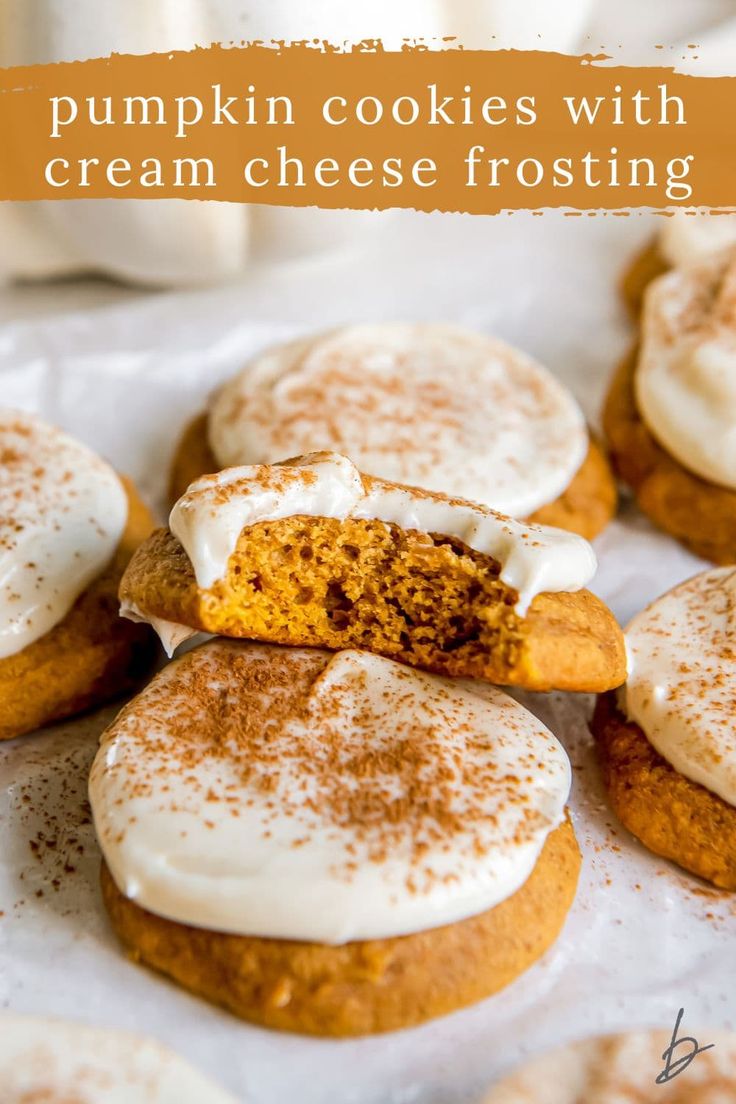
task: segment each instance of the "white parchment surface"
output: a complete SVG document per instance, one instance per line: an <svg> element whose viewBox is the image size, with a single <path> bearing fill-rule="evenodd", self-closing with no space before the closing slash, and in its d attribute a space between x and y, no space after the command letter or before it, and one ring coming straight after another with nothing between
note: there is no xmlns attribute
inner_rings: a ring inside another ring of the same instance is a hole
<svg viewBox="0 0 736 1104"><path fill-rule="evenodd" d="M615 820L602 795L586 724L592 702L588 697L527 695L524 700L559 735L574 763L573 818L585 856L579 892L561 939L546 958L504 992L475 1007L417 1029L364 1040L334 1042L291 1037L246 1026L127 960L108 929L97 887L99 859L86 803L86 774L99 734L116 708L0 746L0 1005L20 1011L71 1016L92 1023L151 1032L247 1101L256 1104L469 1104L524 1053L593 1032L649 1025L669 1027L684 1006L687 1027L736 1025L736 903L643 851ZM37 410L83 439L136 479L147 499L160 508L168 461L178 431L209 389L265 344L293 333L349 320L443 318L498 333L546 361L574 390L593 419L609 373L631 337L614 286L625 260L657 223L648 218L574 217L551 214L478 219L449 216L389 216L367 248L317 265L260 273L235 288L187 295L131 296L120 306L68 314L52 313L0 327L0 403ZM620 517L596 544L601 565L595 586L623 622L649 600L702 565L667 538L654 532L633 506L625 505Z"/></svg>

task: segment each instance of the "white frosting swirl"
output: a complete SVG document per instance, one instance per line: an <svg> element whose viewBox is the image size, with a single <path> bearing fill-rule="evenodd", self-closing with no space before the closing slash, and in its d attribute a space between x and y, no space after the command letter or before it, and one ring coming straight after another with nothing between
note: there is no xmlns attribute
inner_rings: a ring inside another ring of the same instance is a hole
<svg viewBox="0 0 736 1104"><path fill-rule="evenodd" d="M262 354L222 388L211 404L208 441L221 467L268 463L316 450L337 451L350 456L363 473L475 501L520 518L557 498L568 487L587 453L588 437L583 416L572 395L540 364L499 340L446 325L356 325L281 346Z"/></svg>
<svg viewBox="0 0 736 1104"><path fill-rule="evenodd" d="M660 253L670 266L675 267L683 266L699 261L724 248L736 244L736 214L710 214L698 211L689 212L675 211L672 215L667 217L660 231L658 239Z"/></svg>
<svg viewBox="0 0 736 1104"><path fill-rule="evenodd" d="M0 1012L0 1080L3 1104L181 1104L236 1104L234 1098L214 1085L178 1056L153 1039L118 1031L96 1028L70 1021Z"/></svg>
<svg viewBox="0 0 736 1104"><path fill-rule="evenodd" d="M234 468L198 479L172 508L169 525L190 558L198 585L206 590L226 574L228 562L243 529L256 523L294 516L371 519L426 533L437 533L457 538L476 551L492 557L501 564L501 580L519 592L517 611L523 615L534 596L543 591L575 591L586 585L596 571L596 557L588 541L570 532L515 521L486 507L374 479L364 480L350 459L335 453L316 453L279 465Z"/></svg>
<svg viewBox="0 0 736 1104"><path fill-rule="evenodd" d="M679 773L708 789L736 807L736 728L734 724L734 703L736 699L736 568L728 567L704 572L666 593L634 618L625 633L631 666L622 696L628 716L640 726L651 744Z"/></svg>
<svg viewBox="0 0 736 1104"><path fill-rule="evenodd" d="M487 910L514 893L530 875L549 832L561 822L570 785L570 766L563 748L539 720L499 689L427 675L371 653L281 648L215 639L167 666L105 733L91 773L90 794L96 828L107 863L120 890L151 912L205 929L333 944L402 935L450 923Z"/></svg>
<svg viewBox="0 0 736 1104"><path fill-rule="evenodd" d="M661 445L685 467L708 481L736 490L736 250L732 249L689 267L672 271L653 282L647 290L642 321L642 344L635 377L636 402L641 415Z"/></svg>
<svg viewBox="0 0 736 1104"><path fill-rule="evenodd" d="M0 416L0 658L13 655L44 635L63 619L81 593L102 572L114 554L126 524L128 509L126 491L113 469L81 443L36 418L17 411L1 411Z"/></svg>

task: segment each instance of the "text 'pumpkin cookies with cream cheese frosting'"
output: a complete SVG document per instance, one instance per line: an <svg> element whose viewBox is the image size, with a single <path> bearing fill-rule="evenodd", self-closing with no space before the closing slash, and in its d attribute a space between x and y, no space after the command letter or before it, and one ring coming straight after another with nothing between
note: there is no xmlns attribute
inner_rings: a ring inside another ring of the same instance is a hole
<svg viewBox="0 0 736 1104"><path fill-rule="evenodd" d="M153 520L130 483L122 481L107 464L79 442L30 415L15 410L0 412L0 739L10 738L103 702L135 684L153 656L152 640L145 629L119 618L117 592L121 577L134 550L153 528Z"/></svg>
<svg viewBox="0 0 736 1104"><path fill-rule="evenodd" d="M570 762L556 738L529 712L495 687L437 678L366 651L323 652L214 639L173 662L127 707L105 733L90 776L90 795L96 831L104 854L103 896L115 930L134 956L243 1018L272 1028L325 1035L349 1035L400 1029L480 1000L513 981L555 942L575 893L581 856L565 808L570 785Z"/></svg>
<svg viewBox="0 0 736 1104"><path fill-rule="evenodd" d="M634 618L625 633L631 662L628 678L617 697L611 693L598 700L592 726L602 763L604 781L615 810L624 825L650 849L723 888L736 890L736 568L718 568L693 577L654 602Z"/></svg>
<svg viewBox="0 0 736 1104"><path fill-rule="evenodd" d="M596 569L595 556L588 542L573 533L516 522L483 506L362 475L344 455L320 453L279 464L231 469L196 481L172 510L169 530L159 530L138 551L121 582L120 595L124 615L150 622L171 646L197 631L291 645L364 648L437 673L541 689L598 691L619 685L625 676L623 636L608 608L584 588Z"/></svg>
<svg viewBox="0 0 736 1104"><path fill-rule="evenodd" d="M171 476L171 499L176 500L200 475L235 466L275 463L295 455L324 450L348 455L360 470L372 476L478 502L509 515L571 530L591 539L606 526L616 509L616 487L603 452L591 439L576 400L541 364L500 340L452 326L435 324L384 324L347 327L278 346L258 356L214 395L208 410L188 427L177 449Z"/></svg>
<svg viewBox="0 0 736 1104"><path fill-rule="evenodd" d="M736 562L736 349L736 247L684 268L675 269L653 282L646 292L639 347L625 360L613 379L603 413L603 422L616 472L630 485L642 510L664 531L670 533L698 555L722 564Z"/></svg>

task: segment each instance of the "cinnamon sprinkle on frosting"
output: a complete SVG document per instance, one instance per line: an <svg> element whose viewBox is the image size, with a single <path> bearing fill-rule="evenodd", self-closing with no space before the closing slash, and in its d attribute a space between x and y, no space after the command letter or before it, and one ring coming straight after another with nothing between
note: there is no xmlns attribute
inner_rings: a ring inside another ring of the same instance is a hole
<svg viewBox="0 0 736 1104"><path fill-rule="evenodd" d="M543 725L499 690L429 676L369 653L288 649L216 641L199 648L166 669L106 733L92 773L91 794L96 825L106 859L120 887L150 910L200 926L277 937L336 942L423 930L494 906L526 880L549 832L560 823L569 786L569 765L563 750Z"/></svg>
<svg viewBox="0 0 736 1104"><path fill-rule="evenodd" d="M625 634L631 663L627 682L621 693L621 703L630 719L638 723L653 746L676 770L736 806L736 568L728 567L703 572L663 595L633 619Z"/></svg>
<svg viewBox="0 0 736 1104"><path fill-rule="evenodd" d="M211 450L222 467L278 462L288 456L320 450L338 452L350 457L362 471L383 479L451 495L460 495L520 518L558 497L569 485L587 453L588 437L584 419L572 395L540 364L500 340L449 325L396 323L345 327L266 350L220 390L210 409L208 433Z"/></svg>

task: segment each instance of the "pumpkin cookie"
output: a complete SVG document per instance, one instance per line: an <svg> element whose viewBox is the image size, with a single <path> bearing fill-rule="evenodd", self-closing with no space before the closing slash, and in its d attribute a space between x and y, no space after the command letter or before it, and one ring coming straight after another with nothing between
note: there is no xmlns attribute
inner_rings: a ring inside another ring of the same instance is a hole
<svg viewBox="0 0 736 1104"><path fill-rule="evenodd" d="M652 281L672 268L699 262L720 249L736 244L736 217L728 214L707 214L700 212L676 212L667 217L658 233L634 258L624 275L621 286L623 297L635 319L639 316L647 287Z"/></svg>
<svg viewBox="0 0 736 1104"><path fill-rule="evenodd" d="M481 999L510 983L555 941L574 896L581 859L565 813L571 771L564 750L542 723L496 687L443 680L364 651L334 653L213 640L165 668L105 733L90 776L90 800L104 858L103 894L114 928L135 957L247 1020L274 1028L321 1035L352 1035L404 1028Z"/></svg>
<svg viewBox="0 0 736 1104"><path fill-rule="evenodd" d="M178 445L171 470L171 499L176 501L199 476L232 466L280 462L289 456L320 450L344 452L363 471L380 478L478 502L509 515L569 529L592 540L616 512L616 487L604 454L590 438L582 414L571 394L540 364L501 341L450 326L394 324L349 327L283 345L260 355L215 395L208 410L190 423Z"/></svg>
<svg viewBox="0 0 736 1104"><path fill-rule="evenodd" d="M699 556L727 565L736 559L736 459L732 428L736 421L736 395L730 382L730 360L736 356L736 250L724 252L692 268L675 270L655 281L648 291L642 320L642 345L626 359L614 377L603 412L603 422L616 472L631 486L643 511L662 529L672 534Z"/></svg>
<svg viewBox="0 0 736 1104"><path fill-rule="evenodd" d="M624 825L650 849L722 888L736 890L736 754L735 717L736 568L717 568L697 576L675 588L634 618L626 633L631 669L618 701L612 693L599 698L591 726L599 749L604 781L615 810Z"/></svg>
<svg viewBox="0 0 736 1104"><path fill-rule="evenodd" d="M485 1098L484 1104L613 1104L697 1104L736 1104L736 1035L731 1032L696 1029L694 1033L701 1048L691 1063L683 1066L688 1056L694 1054L691 1025L683 1023L673 1048L672 1029L629 1032L587 1039L554 1049L528 1061L518 1070L498 1083ZM657 1077L663 1073L670 1049L670 1080L666 1083L657 1083Z"/></svg>
<svg viewBox="0 0 736 1104"><path fill-rule="evenodd" d="M110 467L80 443L32 416L14 411L0 413L0 725L0 739L8 739L108 700L135 685L153 655L153 641L145 629L119 618L116 598L121 577L135 549L151 531L154 522L130 483L119 478Z"/></svg>
<svg viewBox="0 0 736 1104"><path fill-rule="evenodd" d="M236 1104L233 1097L213 1085L182 1059L153 1039L64 1020L0 1012L0 1077L3 1104L103 1104L198 1104Z"/></svg>
<svg viewBox="0 0 736 1104"><path fill-rule="evenodd" d="M276 465L234 469L200 479L172 509L169 530L159 530L140 548L126 571L120 591L123 614L150 622L170 647L197 631L289 644L332 648L361 647L434 672L542 689L603 690L618 685L626 675L622 635L610 611L583 587L596 569L591 546L575 534L518 523L485 507L363 476L346 457L322 452Z"/></svg>

